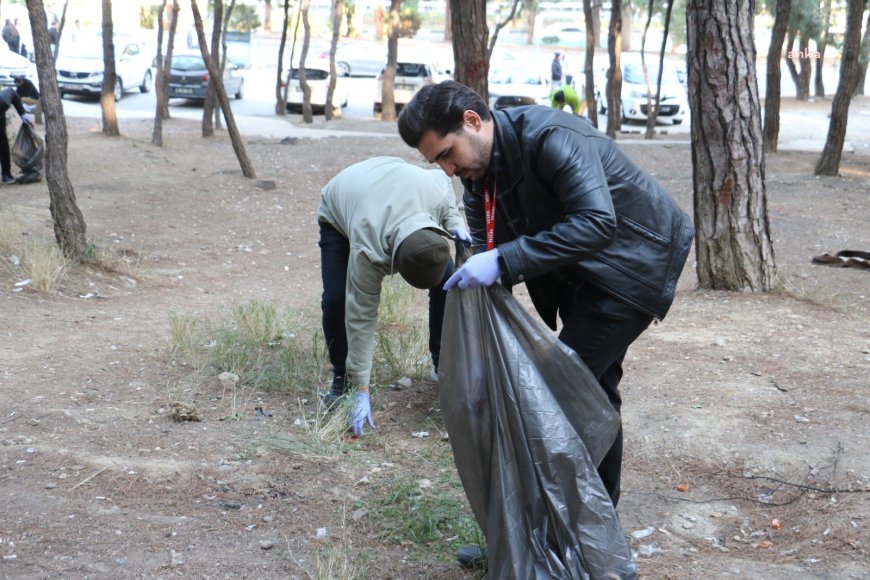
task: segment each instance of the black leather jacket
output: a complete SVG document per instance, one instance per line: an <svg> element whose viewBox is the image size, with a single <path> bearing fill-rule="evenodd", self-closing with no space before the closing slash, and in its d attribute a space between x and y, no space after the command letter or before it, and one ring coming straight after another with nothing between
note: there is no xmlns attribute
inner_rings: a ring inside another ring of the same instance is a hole
<svg viewBox="0 0 870 580"><path fill-rule="evenodd" d="M685 263L694 236L691 220L654 178L635 163L611 140L582 118L542 106L526 106L493 111L494 131L493 156L489 170L496 183L495 241L500 255L502 284L525 282L537 311L551 328L556 329L559 285L570 279L593 284L658 320L664 317L673 301L676 284ZM467 222L476 243L486 239L482 183L463 180Z"/></svg>

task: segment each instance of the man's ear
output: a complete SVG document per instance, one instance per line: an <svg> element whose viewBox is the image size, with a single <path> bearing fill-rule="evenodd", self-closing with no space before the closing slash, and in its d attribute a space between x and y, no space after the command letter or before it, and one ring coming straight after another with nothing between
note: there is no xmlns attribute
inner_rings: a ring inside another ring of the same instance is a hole
<svg viewBox="0 0 870 580"><path fill-rule="evenodd" d="M469 126L470 129L477 131L479 130L482 124L482 121L480 117L475 111L471 110L466 110L463 117L464 123Z"/></svg>

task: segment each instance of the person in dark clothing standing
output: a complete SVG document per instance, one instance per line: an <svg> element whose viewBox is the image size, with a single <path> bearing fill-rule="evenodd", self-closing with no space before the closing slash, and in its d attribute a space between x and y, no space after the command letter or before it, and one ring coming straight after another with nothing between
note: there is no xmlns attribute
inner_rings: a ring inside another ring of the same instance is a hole
<svg viewBox="0 0 870 580"><path fill-rule="evenodd" d="M562 85L563 79L563 71L562 62L563 56L561 52L555 51L554 58L551 64L551 89L555 89Z"/></svg>
<svg viewBox="0 0 870 580"><path fill-rule="evenodd" d="M10 51L17 53L19 52L20 44L20 35L18 30L14 23L10 19L6 19L5 24L2 30L2 38L7 44Z"/></svg>
<svg viewBox="0 0 870 580"><path fill-rule="evenodd" d="M16 111L20 116L23 123L33 124L33 115L26 112L23 106L21 98L13 87L8 87L0 90L0 169L2 169L2 184L11 184L16 183L16 179L11 175L11 152L6 130L6 114L10 107L14 107Z"/></svg>

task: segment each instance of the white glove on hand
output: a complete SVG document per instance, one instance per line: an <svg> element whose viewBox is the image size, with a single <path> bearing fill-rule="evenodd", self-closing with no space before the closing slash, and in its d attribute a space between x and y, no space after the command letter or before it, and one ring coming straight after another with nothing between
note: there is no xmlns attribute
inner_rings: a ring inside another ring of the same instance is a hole
<svg viewBox="0 0 870 580"><path fill-rule="evenodd" d="M30 125L32 125L34 121L34 117L33 114L29 113L24 113L21 117L23 123Z"/></svg>
<svg viewBox="0 0 870 580"><path fill-rule="evenodd" d="M462 242L466 245L471 245L473 242L472 238L468 232L461 228L455 228L450 230L450 232L454 237Z"/></svg>
<svg viewBox="0 0 870 580"><path fill-rule="evenodd" d="M364 435L364 427L366 422L373 430L375 427L372 417L370 402L370 395L366 392L356 392L355 397L354 406L349 415L349 421L353 434L358 437Z"/></svg>

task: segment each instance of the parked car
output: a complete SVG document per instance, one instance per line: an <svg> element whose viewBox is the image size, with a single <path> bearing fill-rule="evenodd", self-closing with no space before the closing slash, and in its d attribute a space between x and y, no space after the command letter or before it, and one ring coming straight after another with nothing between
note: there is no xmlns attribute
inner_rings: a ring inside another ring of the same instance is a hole
<svg viewBox="0 0 870 580"><path fill-rule="evenodd" d="M99 96L102 91L104 72L102 40L100 34L68 44L62 42L56 64L58 87L61 97L67 94L75 94L89 96ZM151 57L147 55L138 39L117 35L114 40L116 79L114 94L116 101L121 99L125 91L138 88L143 94L149 92L153 84L153 75L151 69Z"/></svg>
<svg viewBox="0 0 870 580"><path fill-rule="evenodd" d="M32 62L25 57L0 47L0 87L14 86L14 79L19 76L23 76L38 84L35 68Z"/></svg>
<svg viewBox="0 0 870 580"><path fill-rule="evenodd" d="M374 45L357 41L350 41L338 45L335 58L340 77L359 76L376 77L380 72L386 59L382 44ZM329 58L329 49L321 56L325 59Z"/></svg>
<svg viewBox="0 0 870 580"><path fill-rule="evenodd" d="M427 84L437 83L450 78L450 71L440 68L436 63L419 60L401 60L397 62L393 90L394 101L397 113L410 101L420 88ZM377 89L373 107L373 111L376 116L380 115L382 111L383 82L386 66L385 64L377 78Z"/></svg>
<svg viewBox="0 0 870 580"><path fill-rule="evenodd" d="M200 52L193 54L173 54L170 72L170 77L168 89L168 98L182 98L196 100L204 100L207 92L210 76ZM223 82L227 95L239 99L243 99L244 89L244 78L240 71L240 67L234 63L228 61L223 74Z"/></svg>
<svg viewBox="0 0 870 580"><path fill-rule="evenodd" d="M549 106L550 81L531 63L525 64L511 62L490 69L488 79L490 107L494 109L500 109L523 105L529 105L536 104Z"/></svg>
<svg viewBox="0 0 870 580"><path fill-rule="evenodd" d="M586 39L586 31L568 23L564 23L560 25L553 25L542 32L539 36L541 44L557 46L581 48L585 47Z"/></svg>
<svg viewBox="0 0 870 580"><path fill-rule="evenodd" d="M647 85L639 53L623 53L621 59L623 71L621 99L621 118L623 122L638 121L646 121L650 101L647 94L654 102L659 68L657 55L650 55L645 58L649 80L650 91L647 90ZM659 109L656 119L657 123L665 123L682 124L688 109L688 100L685 86L680 83L678 75L679 66L676 62L665 60L664 64ZM596 81L596 99L599 113L604 114L608 111L605 93L607 64L601 64Z"/></svg>
<svg viewBox="0 0 870 580"><path fill-rule="evenodd" d="M305 61L305 80L311 90L310 103L313 109L322 111L326 104L326 97L331 77L329 63L328 61L318 59L311 62ZM288 91L287 110L301 110L304 96L300 82L300 70L298 65L289 70L284 78L290 78L290 86ZM347 90L340 77L337 77L332 101L334 108L342 108L346 106L348 101L348 95Z"/></svg>

